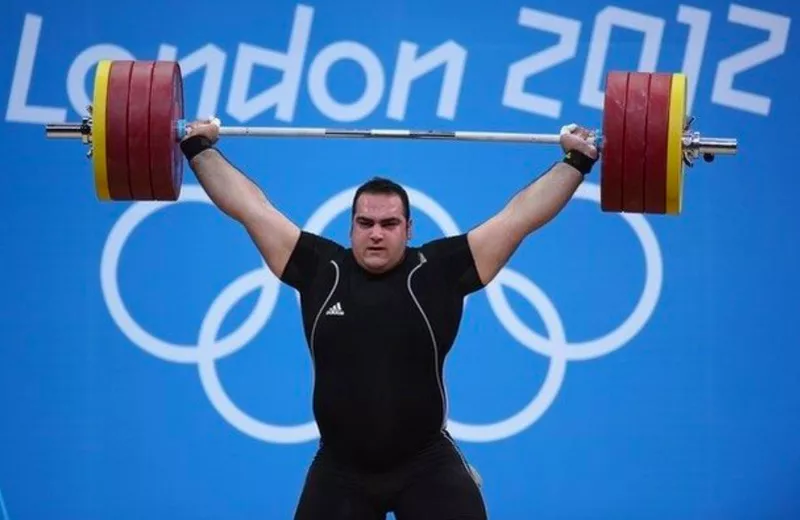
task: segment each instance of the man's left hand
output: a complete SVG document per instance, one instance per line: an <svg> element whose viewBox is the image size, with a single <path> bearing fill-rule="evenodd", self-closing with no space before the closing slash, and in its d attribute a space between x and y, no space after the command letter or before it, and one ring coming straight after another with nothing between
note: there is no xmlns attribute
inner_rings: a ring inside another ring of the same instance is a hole
<svg viewBox="0 0 800 520"><path fill-rule="evenodd" d="M597 148L592 140L593 138L592 133L587 129L574 124L562 127L560 135L560 144L565 153L574 150L582 153L592 159L597 160L599 153Z"/></svg>

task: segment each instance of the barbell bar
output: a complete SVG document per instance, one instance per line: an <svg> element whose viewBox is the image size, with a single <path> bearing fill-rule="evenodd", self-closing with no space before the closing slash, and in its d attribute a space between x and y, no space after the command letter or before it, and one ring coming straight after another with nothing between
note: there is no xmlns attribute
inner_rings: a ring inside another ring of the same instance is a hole
<svg viewBox="0 0 800 520"><path fill-rule="evenodd" d="M177 200L181 191L184 161L178 145L186 132L183 104L183 77L179 63L172 61L101 60L97 65L92 101L80 123L55 123L45 125L46 137L56 139L79 139L90 148L86 155L92 159L97 197L104 201ZM606 212L665 214L678 215L682 209L684 166L692 167L700 156L709 163L717 155L736 155L739 143L733 138L704 137L690 128L694 119L686 114L687 78L682 73L609 71L606 78L602 128L592 131L592 139L601 152L601 209ZM270 127L220 126L219 135L233 137L380 139L408 139L558 145L560 134L510 132L300 127Z"/></svg>

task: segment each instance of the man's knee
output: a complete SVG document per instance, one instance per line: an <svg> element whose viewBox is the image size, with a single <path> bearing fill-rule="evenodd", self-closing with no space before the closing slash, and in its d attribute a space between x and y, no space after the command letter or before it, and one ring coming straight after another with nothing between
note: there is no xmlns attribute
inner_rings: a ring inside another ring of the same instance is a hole
<svg viewBox="0 0 800 520"><path fill-rule="evenodd" d="M477 471L471 465L459 463L450 463L445 467L432 468L429 473L420 475L414 483L405 490L398 502L395 513L397 520L459 519L484 520L488 517L481 489L482 481Z"/></svg>

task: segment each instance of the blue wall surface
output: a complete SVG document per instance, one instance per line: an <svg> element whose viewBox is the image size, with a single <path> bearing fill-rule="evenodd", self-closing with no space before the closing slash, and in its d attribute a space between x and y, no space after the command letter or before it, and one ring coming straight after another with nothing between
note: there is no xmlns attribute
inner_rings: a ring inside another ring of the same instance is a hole
<svg viewBox="0 0 800 520"><path fill-rule="evenodd" d="M706 519L800 518L800 409L797 212L798 32L792 22L800 8L785 0L620 2L359 0L293 3L238 0L167 3L13 0L0 8L0 147L2 151L0 418L0 519L289 519L318 439L311 411L312 374L295 293L270 276L244 230L209 204L188 167L180 203L99 203L85 147L78 142L46 140L45 123L81 120L90 98L97 59L178 59L184 71L186 117L218 116L224 125L447 129L557 133L568 122L600 128L605 73L610 69L685 72L689 78L689 111L703 135L739 138L739 154L688 169L681 217L603 214L598 208L599 167L558 218L525 241L496 282L466 301L463 327L446 366L451 432L482 477L491 519ZM556 146L459 142L271 139L223 137L219 147L297 224L346 243L351 190L372 175L387 175L410 188L416 227L414 243L467 230L486 219L560 156Z"/></svg>

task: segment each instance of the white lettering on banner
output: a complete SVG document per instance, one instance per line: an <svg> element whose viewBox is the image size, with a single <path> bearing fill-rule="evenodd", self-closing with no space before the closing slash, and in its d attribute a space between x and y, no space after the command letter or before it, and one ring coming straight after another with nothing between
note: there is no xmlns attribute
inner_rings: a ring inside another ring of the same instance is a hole
<svg viewBox="0 0 800 520"><path fill-rule="evenodd" d="M783 54L786 49L790 24L789 18L742 6L733 4L728 11L728 21L750 27L761 29L769 33L767 40L722 60L719 62L711 96L712 102L729 107L747 111L766 116L770 113L771 99L765 96L734 89L733 82L737 74L754 68Z"/></svg>
<svg viewBox="0 0 800 520"><path fill-rule="evenodd" d="M601 88L612 30L615 26L644 33L644 40L639 59L637 70L644 72L651 72L656 69L665 22L660 18L616 7L606 7L597 14L590 42L590 48L579 98L581 104L601 110L603 109L604 93Z"/></svg>
<svg viewBox="0 0 800 520"><path fill-rule="evenodd" d="M735 74L751 70L785 53L790 22L790 18L734 4L730 6L728 21L762 29L770 32L767 40L720 62L716 72L711 102L724 106L764 116L770 115L771 97L732 89ZM602 110L604 93L601 87L610 38L614 27L640 31L645 36L637 67L639 71L654 71L657 65L665 23L664 19L640 12L610 6L601 10L595 18L584 75L578 100L584 106ZM559 34L561 38L556 45L512 64L509 68L503 99L504 105L531 113L559 119L562 101L526 93L522 88L523 81L535 73L542 73L574 57L568 51L570 42L566 22L580 23L573 19L558 17L547 26L536 21L553 15L522 7L518 24ZM678 5L677 21L690 25L682 70L689 78L687 108L690 112L694 102L710 25L711 12L690 6Z"/></svg>
<svg viewBox="0 0 800 520"><path fill-rule="evenodd" d="M287 52L283 53L243 43L239 45L231 89L226 109L229 114L242 122L246 121L271 108L276 107L275 118L288 123L293 120L312 22L313 9L300 4L296 9ZM281 70L284 75L279 83L248 100L248 92L254 65L265 66Z"/></svg>
<svg viewBox="0 0 800 520"><path fill-rule="evenodd" d="M687 112L691 112L695 98L698 81L700 75L705 48L708 38L708 34L711 18L711 13L702 9L681 5L678 10L677 21L689 25L689 33L681 71L687 75Z"/></svg>
<svg viewBox="0 0 800 520"><path fill-rule="evenodd" d="M418 43L400 41L395 70L391 74L373 50L359 42L343 40L331 42L310 60L307 87L311 101L327 118L348 123L373 114L387 93L386 116L396 120L405 119L413 83L441 68L443 72L436 113L439 118L454 120L466 69L467 49L450 39L420 56ZM293 122L303 77L315 9L298 3L285 50L274 50L242 42L236 50L231 85L225 107L226 113L243 123L273 109L276 120ZM785 54L791 19L783 16L732 3L726 17L729 26L754 28L768 32L764 39L723 59L716 65L710 101L721 106L767 117L772 109L772 100L767 94L744 91L733 86L738 77ZM532 78L576 58L582 28L581 21L524 7L519 10L517 25L554 34L559 38L555 44L522 57L509 65L500 103L506 107L559 120L565 100L524 90ZM657 70L666 19L609 5L595 15L578 101L586 107L603 110L602 82L615 27L644 34L637 67L641 71ZM31 95L43 21L40 15L25 15L6 111L6 121L40 124L67 120L67 108L32 102ZM217 113L228 55L217 46L209 43L179 59L185 76L200 71L205 72L196 114L201 117ZM694 6L678 5L676 21L689 27L681 70L689 78L688 111L692 110L704 62L712 13ZM87 90L87 75L99 59L136 59L130 51L113 43L99 43L81 51L68 67L66 82L68 101L76 113L84 114L92 96ZM350 59L359 65L365 74L365 85L358 98L348 103L333 98L328 87L329 74L335 63ZM256 66L281 72L280 80L261 92L250 93ZM178 59L178 48L167 43L159 45L158 59ZM186 118L193 118L193 110L186 108ZM735 34L725 38L736 42Z"/></svg>
<svg viewBox="0 0 800 520"><path fill-rule="evenodd" d="M285 122L293 121L314 13L313 8L300 4L296 9L288 47L285 53L246 44L239 46L227 108L228 113L241 122L249 120L275 107L275 118ZM382 64L373 51L359 42L339 41L328 45L313 59L309 68L308 89L311 100L324 115L336 121L351 122L368 116L376 109L384 94L386 79ZM404 41L400 44L398 62L389 96L388 116L397 119L404 117L412 82L442 64L446 67L437 113L440 117L453 119L464 72L466 52L459 44L449 41L415 60L418 45ZM354 60L364 71L366 82L365 90L355 102L344 104L333 98L328 90L327 77L331 67L339 60ZM247 98L254 66L262 66L280 70L284 75L279 83L253 97Z"/></svg>
<svg viewBox="0 0 800 520"><path fill-rule="evenodd" d="M357 42L347 41L341 41L327 46L315 57L310 66L308 85L310 98L324 115L336 121L349 122L364 118L374 111L380 102L385 85L385 75L379 58L367 47ZM328 73L335 63L342 60L350 60L356 62L365 73L366 83L364 91L357 100L349 104L341 103L333 98L329 92L327 82Z"/></svg>
<svg viewBox="0 0 800 520"><path fill-rule="evenodd" d="M525 92L524 85L529 78L537 73L553 67L575 57L577 50L581 25L579 21L527 8L521 8L518 20L520 25L558 34L559 38L556 44L544 50L532 54L512 64L509 68L508 75L503 94L502 105L557 119L561 117L562 101L536 94Z"/></svg>
<svg viewBox="0 0 800 520"><path fill-rule="evenodd" d="M63 122L66 118L66 109L53 107L29 105L28 100L40 32L42 24L42 17L33 15L26 15L24 22L6 113L6 121L32 123Z"/></svg>
<svg viewBox="0 0 800 520"><path fill-rule="evenodd" d="M391 89L387 112L388 117L398 120L403 120L406 113L411 85L413 81L429 73L438 67L444 66L444 78L436 113L439 118L454 120L468 52L461 46L452 40L447 42L418 58L418 45L405 41L401 43L393 83Z"/></svg>
<svg viewBox="0 0 800 520"><path fill-rule="evenodd" d="M206 116L217 113L227 55L217 45L208 44L200 49L179 60L177 56L177 47L169 45L161 45L158 55L159 60L178 61L184 78L202 69L205 70L198 107L196 113Z"/></svg>

